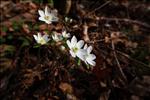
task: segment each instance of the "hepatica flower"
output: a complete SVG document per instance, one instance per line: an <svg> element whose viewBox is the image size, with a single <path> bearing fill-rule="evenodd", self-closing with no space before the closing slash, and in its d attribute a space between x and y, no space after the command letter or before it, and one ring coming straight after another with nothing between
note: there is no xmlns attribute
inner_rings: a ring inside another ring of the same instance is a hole
<svg viewBox="0 0 150 100"><path fill-rule="evenodd" d="M62 35L55 32L52 36L52 39L57 42L61 41L63 39Z"/></svg>
<svg viewBox="0 0 150 100"><path fill-rule="evenodd" d="M43 35L40 33L36 34L38 35L33 35L33 36L37 43L43 45L47 43L50 39L49 40L49 35L45 34Z"/></svg>
<svg viewBox="0 0 150 100"><path fill-rule="evenodd" d="M97 57L93 54L91 54L92 48L93 50L92 46L90 46L88 47L86 43L83 49L86 50L86 54L84 56L84 62L87 64L91 64L89 65L95 66L96 64L96 62L94 61L96 58Z"/></svg>
<svg viewBox="0 0 150 100"><path fill-rule="evenodd" d="M40 15L39 20L46 22L47 24L51 24L53 22L57 22L58 20L57 14L57 10L53 10L50 12L48 11L48 7L46 5L45 10L46 11L38 10L39 14Z"/></svg>
<svg viewBox="0 0 150 100"><path fill-rule="evenodd" d="M84 41L82 40L81 40L77 42L77 39L74 35L71 40L72 41L67 40L67 44L70 49L70 51L69 51L73 58L74 57L75 58L76 57L81 58L79 59L84 60L84 56L86 52L86 50L82 49L83 45L84 45Z"/></svg>
<svg viewBox="0 0 150 100"><path fill-rule="evenodd" d="M64 38L69 38L70 37L70 33L67 33L65 30L64 32L63 30L62 35Z"/></svg>

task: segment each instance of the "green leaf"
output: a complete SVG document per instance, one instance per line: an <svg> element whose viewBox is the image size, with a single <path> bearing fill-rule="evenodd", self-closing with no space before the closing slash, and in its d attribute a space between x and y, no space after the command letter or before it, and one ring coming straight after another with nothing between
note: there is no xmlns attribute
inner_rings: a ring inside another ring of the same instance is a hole
<svg viewBox="0 0 150 100"><path fill-rule="evenodd" d="M30 42L28 38L26 37L22 37L18 38L22 41L21 47L29 46L30 44Z"/></svg>
<svg viewBox="0 0 150 100"><path fill-rule="evenodd" d="M16 50L14 46L10 45L0 45L1 52L0 53L0 57L2 57L6 56L10 54L11 55L13 55L15 51Z"/></svg>
<svg viewBox="0 0 150 100"><path fill-rule="evenodd" d="M81 64L81 60L79 58L77 62L78 66L82 65Z"/></svg>
<svg viewBox="0 0 150 100"><path fill-rule="evenodd" d="M48 2L53 8L54 4L54 1L52 0L48 0Z"/></svg>
<svg viewBox="0 0 150 100"><path fill-rule="evenodd" d="M37 44L32 47L34 48L38 48L42 45Z"/></svg>
<svg viewBox="0 0 150 100"><path fill-rule="evenodd" d="M6 40L6 39L0 36L0 44L4 43Z"/></svg>

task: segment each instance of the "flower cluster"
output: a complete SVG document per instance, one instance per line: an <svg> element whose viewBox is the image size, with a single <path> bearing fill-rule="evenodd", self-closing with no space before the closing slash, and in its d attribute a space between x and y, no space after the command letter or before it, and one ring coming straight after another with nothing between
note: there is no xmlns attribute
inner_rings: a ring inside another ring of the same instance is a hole
<svg viewBox="0 0 150 100"><path fill-rule="evenodd" d="M44 34L44 33L43 34L42 33L37 33L37 35L33 35L33 36L37 43L41 45L44 45L49 42L50 39L48 34ZM66 31L63 31L62 33L57 33L56 31L52 36L52 38L54 41L59 42L59 41L62 41L63 39L66 39L70 37L70 33L67 33ZM44 34L44 35L43 35Z"/></svg>
<svg viewBox="0 0 150 100"><path fill-rule="evenodd" d="M70 37L70 33L68 33L65 31L63 31L62 34L60 33L55 32L52 36L53 40L57 42L62 41L64 39L66 39Z"/></svg>
<svg viewBox="0 0 150 100"><path fill-rule="evenodd" d="M92 46L87 47L89 46L83 42L85 41L81 40L77 41L77 39L74 35L71 40L72 41L67 40L71 35L65 31L64 31L61 33L53 32L52 36L51 36L54 41L56 42L65 41L67 44L70 50L69 51L72 57L76 58L77 57L81 60L85 62L87 64L92 65L90 66L95 66L96 64L94 60L96 59L96 56L95 55L91 53L93 48L92 47ZM39 14L40 15L39 20L43 21L48 24L51 24L52 22L56 22L58 21L57 12L56 10L53 10L49 12L48 8L46 5L45 10L46 11L38 10ZM37 35L33 35L34 38L38 44L43 45L47 44L50 40L50 36L47 34L37 33ZM63 49L66 47L62 45L60 47Z"/></svg>
<svg viewBox="0 0 150 100"><path fill-rule="evenodd" d="M93 50L92 46L90 46L88 47L86 43L84 46L84 41L83 40L77 41L77 39L74 35L71 40L72 41L67 40L67 44L70 49L70 51L69 51L73 58L74 56L74 58L77 57L79 58L87 64L91 64L89 65L95 66L96 64L94 60L96 59L96 56L93 54L91 54L92 48Z"/></svg>

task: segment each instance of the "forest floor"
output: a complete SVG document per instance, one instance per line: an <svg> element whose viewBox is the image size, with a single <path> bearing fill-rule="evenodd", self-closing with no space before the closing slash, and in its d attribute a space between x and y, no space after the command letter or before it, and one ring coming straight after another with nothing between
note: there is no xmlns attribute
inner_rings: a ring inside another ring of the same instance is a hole
<svg viewBox="0 0 150 100"><path fill-rule="evenodd" d="M0 84L0 96L1 100L150 100L150 4L149 0L135 0L131 1L125 0L115 0L111 1L103 0L79 0L79 2L72 0L72 5L63 5L63 8L50 0L1 0L0 7ZM34 33L46 31L47 32L61 32L65 28L72 36L74 35L79 39L83 39L88 44L93 46L93 52L96 56L96 66L87 68L83 61L78 66L69 53L64 52L59 49L59 43L52 46L42 46L38 48L33 48L36 43L33 37ZM53 5L58 11L60 21L48 25L38 20L38 9L44 9L46 5L53 9ZM64 21L67 16L68 20Z"/></svg>

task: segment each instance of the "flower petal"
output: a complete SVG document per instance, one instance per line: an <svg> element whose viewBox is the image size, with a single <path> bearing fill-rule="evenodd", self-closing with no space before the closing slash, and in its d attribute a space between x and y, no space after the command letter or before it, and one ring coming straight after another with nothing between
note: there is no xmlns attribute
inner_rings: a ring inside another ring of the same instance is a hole
<svg viewBox="0 0 150 100"><path fill-rule="evenodd" d="M72 50L68 51L70 52L71 56L75 58L76 56L76 55Z"/></svg>
<svg viewBox="0 0 150 100"><path fill-rule="evenodd" d="M87 48L87 44L85 44L83 48L84 49L86 50Z"/></svg>
<svg viewBox="0 0 150 100"><path fill-rule="evenodd" d="M44 21L48 24L51 24L52 23L51 20L46 20Z"/></svg>
<svg viewBox="0 0 150 100"><path fill-rule="evenodd" d="M92 60L96 59L96 56L93 54L89 54L87 58L88 59Z"/></svg>
<svg viewBox="0 0 150 100"><path fill-rule="evenodd" d="M74 35L71 40L71 43L73 47L75 46L77 42L77 39Z"/></svg>
<svg viewBox="0 0 150 100"><path fill-rule="evenodd" d="M58 11L55 9L50 12L55 16L57 16Z"/></svg>
<svg viewBox="0 0 150 100"><path fill-rule="evenodd" d="M68 39L66 42L69 48L71 49L72 47L72 45L70 41Z"/></svg>
<svg viewBox="0 0 150 100"><path fill-rule="evenodd" d="M87 53L90 54L93 48L91 47L93 46L89 46L87 49Z"/></svg>
<svg viewBox="0 0 150 100"><path fill-rule="evenodd" d="M66 31L63 31L62 34L65 38L66 35Z"/></svg>
<svg viewBox="0 0 150 100"><path fill-rule="evenodd" d="M87 60L87 61L90 65L95 66L96 64L96 62L92 60Z"/></svg>
<svg viewBox="0 0 150 100"><path fill-rule="evenodd" d="M64 32L63 30L62 35L64 38L69 38L70 37L70 33L67 33L65 30Z"/></svg>
<svg viewBox="0 0 150 100"><path fill-rule="evenodd" d="M33 35L34 38L37 42L38 38L36 35Z"/></svg>
<svg viewBox="0 0 150 100"><path fill-rule="evenodd" d="M83 61L85 61L85 57L86 51L83 49L79 49L81 50L78 50L77 54L76 52L77 57L78 57Z"/></svg>
<svg viewBox="0 0 150 100"><path fill-rule="evenodd" d="M51 21L56 22L58 21L58 17L54 16L53 15Z"/></svg>
<svg viewBox="0 0 150 100"><path fill-rule="evenodd" d="M82 41L81 39L76 45L79 49L83 47L84 43L83 39Z"/></svg>
<svg viewBox="0 0 150 100"><path fill-rule="evenodd" d="M39 17L39 20L44 21L45 21L44 17Z"/></svg>
<svg viewBox="0 0 150 100"><path fill-rule="evenodd" d="M48 37L49 35L45 34L43 37L43 38L47 43L50 39Z"/></svg>
<svg viewBox="0 0 150 100"><path fill-rule="evenodd" d="M42 10L38 10L39 15L42 17L46 16L45 15L43 11Z"/></svg>
<svg viewBox="0 0 150 100"><path fill-rule="evenodd" d="M45 15L47 16L51 16L51 15L48 10L50 9L46 6L45 9Z"/></svg>

